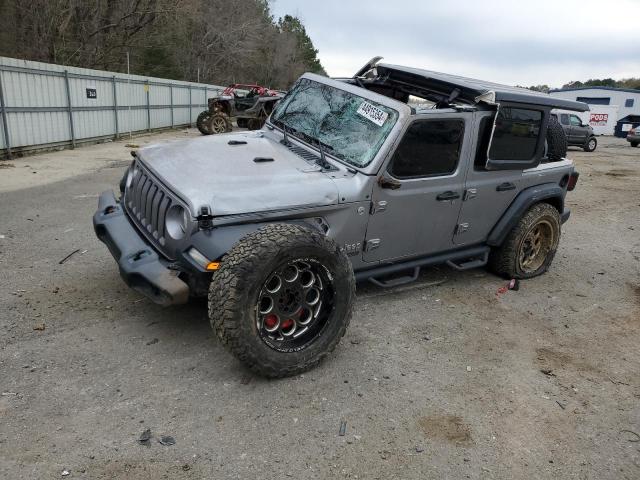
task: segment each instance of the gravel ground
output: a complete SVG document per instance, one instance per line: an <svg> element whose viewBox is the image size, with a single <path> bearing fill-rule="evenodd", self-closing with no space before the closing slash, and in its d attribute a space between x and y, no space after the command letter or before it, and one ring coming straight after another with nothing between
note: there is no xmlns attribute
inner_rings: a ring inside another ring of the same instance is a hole
<svg viewBox="0 0 640 480"><path fill-rule="evenodd" d="M389 290L360 285L352 325L333 355L318 368L295 378L270 381L251 375L217 343L209 326L204 302L163 310L125 287L106 248L95 239L90 222L98 192L115 187L129 158L124 141L41 155L0 164L0 328L0 479L59 478L68 470L68 478L212 478L521 479L640 479L640 152L619 139L601 138L597 152L570 151L581 173L577 189L567 197L573 215L564 228L559 251L550 273L522 283L519 291L495 294L504 281L480 269L461 273L442 267L426 270L415 284ZM135 144L198 134L190 130L134 139ZM152 430L148 447L137 442L144 430ZM174 437L175 445L162 445L158 440L164 435ZM346 422L345 436L339 436L340 422ZM78 249L65 263L58 261Z"/></svg>

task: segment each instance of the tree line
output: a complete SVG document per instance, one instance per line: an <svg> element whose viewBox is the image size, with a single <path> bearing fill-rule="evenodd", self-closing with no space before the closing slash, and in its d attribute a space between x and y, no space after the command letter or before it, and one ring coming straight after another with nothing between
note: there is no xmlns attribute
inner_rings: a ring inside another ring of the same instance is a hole
<svg viewBox="0 0 640 480"><path fill-rule="evenodd" d="M0 56L121 72L127 72L126 56L129 52L130 73L182 80L219 84L254 82L275 88L288 88L297 77L307 71L325 74L316 50L301 21L290 14L276 20L272 14L268 0L29 0L0 0Z"/></svg>
<svg viewBox="0 0 640 480"><path fill-rule="evenodd" d="M611 78L599 79L590 79L586 81L571 81L565 84L561 88L561 89L591 87L604 87L623 88L640 90L640 78L631 77L629 78L619 80L615 80ZM552 88L545 84L537 85L527 87L523 87L535 91L549 93Z"/></svg>

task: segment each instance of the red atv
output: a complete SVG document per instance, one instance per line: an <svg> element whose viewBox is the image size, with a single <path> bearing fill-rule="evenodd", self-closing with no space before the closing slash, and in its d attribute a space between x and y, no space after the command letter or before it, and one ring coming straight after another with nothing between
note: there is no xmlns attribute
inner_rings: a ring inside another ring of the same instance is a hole
<svg viewBox="0 0 640 480"><path fill-rule="evenodd" d="M269 89L263 86L246 84L232 84L225 89L220 96L208 99L208 109L200 113L197 119L197 127L201 133L205 135L222 133L231 131L232 126L231 121L235 118L238 127L253 130L261 129L276 103L284 96L283 92Z"/></svg>

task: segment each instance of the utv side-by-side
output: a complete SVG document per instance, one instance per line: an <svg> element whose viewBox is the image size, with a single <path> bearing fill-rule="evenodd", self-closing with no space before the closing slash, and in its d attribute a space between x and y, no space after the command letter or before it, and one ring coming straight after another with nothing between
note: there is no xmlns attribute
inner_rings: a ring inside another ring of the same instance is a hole
<svg viewBox="0 0 640 480"><path fill-rule="evenodd" d="M485 266L502 277L524 279L544 274L552 262L569 211L565 206L565 194L574 188L579 175L566 157L567 142L562 128L550 114L553 108L585 112L587 105L517 88L429 71L386 64L372 60L352 78L334 79L305 73L277 105L261 131L217 135L141 148L125 175L119 200L111 190L102 194L93 220L97 237L108 246L126 283L158 304L171 305L187 302L190 297L207 296L211 324L222 343L251 369L265 376L278 377L300 373L314 366L336 347L350 321L356 281L369 281L385 288L416 280L422 267L445 263L458 271Z"/></svg>
<svg viewBox="0 0 640 480"><path fill-rule="evenodd" d="M239 84L233 84L225 88L221 95L208 99L208 108L197 116L196 126L203 135L216 134L230 132L232 128L232 120L235 119L239 128L246 128L250 130L257 130L263 127L268 116L272 111L276 103L284 96L283 92L257 85Z"/></svg>

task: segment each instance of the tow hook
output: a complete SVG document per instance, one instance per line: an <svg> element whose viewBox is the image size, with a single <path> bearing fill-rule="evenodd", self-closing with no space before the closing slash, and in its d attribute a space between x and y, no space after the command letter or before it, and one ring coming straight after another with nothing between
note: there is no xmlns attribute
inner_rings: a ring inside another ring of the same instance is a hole
<svg viewBox="0 0 640 480"><path fill-rule="evenodd" d="M213 218L210 207L208 205L204 205L200 207L200 214L195 218L197 219L199 228L205 230L209 230L213 228L212 220Z"/></svg>

